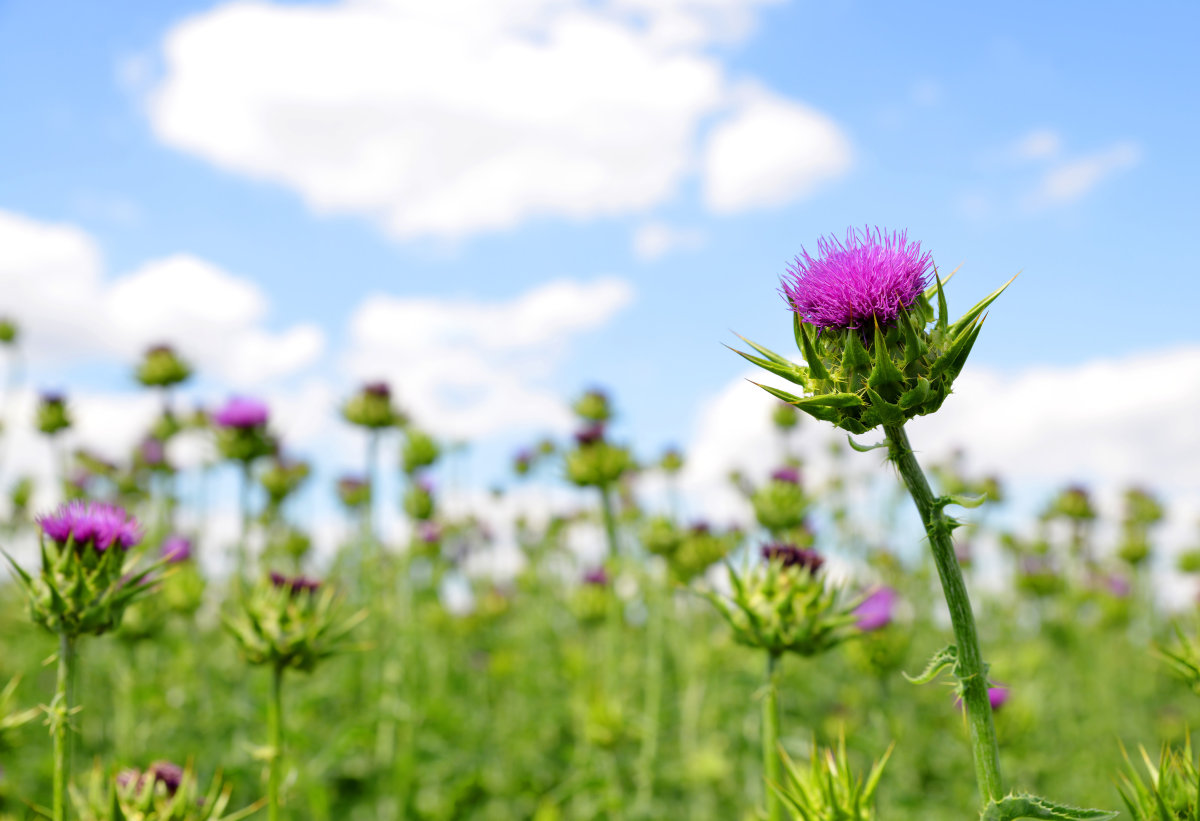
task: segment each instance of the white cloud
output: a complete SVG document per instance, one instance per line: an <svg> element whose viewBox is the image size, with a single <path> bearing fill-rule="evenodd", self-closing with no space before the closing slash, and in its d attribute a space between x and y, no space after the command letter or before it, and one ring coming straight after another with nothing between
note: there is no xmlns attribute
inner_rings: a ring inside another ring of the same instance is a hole
<svg viewBox="0 0 1200 821"><path fill-rule="evenodd" d="M632 288L626 281L609 278L588 283L560 280L545 284L508 301L496 302L443 298L406 299L382 295L368 296L351 318L351 348L346 357L347 368L361 379L384 378L390 380L419 422L446 436L479 436L507 428L534 429L565 426L570 416L555 392L540 385L554 371L573 335L600 327L632 299Z"/></svg>
<svg viewBox="0 0 1200 821"><path fill-rule="evenodd" d="M1011 151L1013 158L1022 161L1046 159L1056 156L1062 148L1062 138L1058 131L1047 128L1040 128L1028 132L1012 146Z"/></svg>
<svg viewBox="0 0 1200 821"><path fill-rule="evenodd" d="M704 235L700 230L674 227L662 222L654 221L638 227L633 235L632 244L635 256L640 260L646 262L654 261L675 250L693 250L703 245Z"/></svg>
<svg viewBox="0 0 1200 821"><path fill-rule="evenodd" d="M264 329L268 300L259 287L195 256L180 254L153 261L128 274L109 280L102 275L102 257L93 239L72 226L44 224L13 213L0 212L0 289L22 327L25 349L36 359L62 360L104 356L133 361L148 345L169 341L198 367L232 383L247 386L295 372L314 362L325 345L322 332L313 325L296 325L278 333Z"/></svg>
<svg viewBox="0 0 1200 821"><path fill-rule="evenodd" d="M259 2L233 3L193 17L171 30L163 45L164 77L147 98L153 131L166 143L236 172L296 190L315 212L364 214L399 239L426 236L449 238L507 229L541 215L582 219L647 210L672 198L695 165L695 146L702 123L727 103L728 85L723 66L703 49L714 40L745 36L759 7L775 0L463 0L347 0L328 6L282 6ZM821 116L799 107L778 121L795 132ZM795 160L784 172L796 175Z"/></svg>
<svg viewBox="0 0 1200 821"><path fill-rule="evenodd" d="M737 109L729 118L716 126L709 138L704 157L704 197L706 205L715 212L726 213L786 204L809 195L822 184L846 173L852 161L852 150L848 139L832 119L820 112L762 89L748 88L743 90Z"/></svg>
<svg viewBox="0 0 1200 821"><path fill-rule="evenodd" d="M1059 163L1047 171L1036 188L1028 197L1026 203L1029 208L1039 208L1070 203L1083 198L1105 180L1119 172L1136 166L1142 160L1142 151L1138 144L1128 141L1121 141L1106 149L1080 158Z"/></svg>

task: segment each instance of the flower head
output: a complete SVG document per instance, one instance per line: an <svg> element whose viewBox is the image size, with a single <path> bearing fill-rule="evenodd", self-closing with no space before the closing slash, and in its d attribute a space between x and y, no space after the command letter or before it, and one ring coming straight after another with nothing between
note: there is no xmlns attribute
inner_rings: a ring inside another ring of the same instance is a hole
<svg viewBox="0 0 1200 821"><path fill-rule="evenodd" d="M870 632L883 628L891 622L893 615L893 611L899 599L899 593L891 587L881 587L865 598L853 612L857 619L856 624L859 629L864 632Z"/></svg>
<svg viewBox="0 0 1200 821"><path fill-rule="evenodd" d="M576 442L581 446L588 446L594 444L603 440L605 433L605 424L602 422L592 422L575 433Z"/></svg>
<svg viewBox="0 0 1200 821"><path fill-rule="evenodd" d="M160 548L160 556L169 562L175 564L184 562L192 558L192 543L187 537L176 534L168 537L164 540Z"/></svg>
<svg viewBox="0 0 1200 821"><path fill-rule="evenodd" d="M45 535L58 544L63 545L72 540L77 552L90 547L101 553L115 544L120 550L127 550L140 542L142 535L137 521L118 506L104 503L77 501L64 504L52 513L38 518L37 522Z"/></svg>
<svg viewBox="0 0 1200 821"><path fill-rule="evenodd" d="M773 543L762 546L762 557L769 562L779 562L784 568L797 567L807 568L814 575L824 563L824 558L814 550L801 548L791 544L783 543Z"/></svg>
<svg viewBox="0 0 1200 821"><path fill-rule="evenodd" d="M270 582L274 587L287 589L293 596L303 593L314 593L320 589L321 581L302 575L290 578L273 570L269 575Z"/></svg>
<svg viewBox="0 0 1200 821"><path fill-rule="evenodd" d="M876 322L882 329L894 325L900 312L911 307L927 286L932 260L930 252L922 254L919 242L909 243L905 232L889 232L866 228L861 231L849 229L844 241L831 236L818 239L819 257L813 258L805 249L788 268L788 277L782 281L782 292L790 306L805 321L821 330L828 328L870 330Z"/></svg>
<svg viewBox="0 0 1200 821"><path fill-rule="evenodd" d="M784 466L774 470L771 474L771 481L783 482L788 484L797 485L800 483L800 473L797 467L791 466Z"/></svg>
<svg viewBox="0 0 1200 821"><path fill-rule="evenodd" d="M607 586L610 581L609 575L603 567L597 567L587 570L583 575L582 580L585 585L594 586Z"/></svg>
<svg viewBox="0 0 1200 821"><path fill-rule="evenodd" d="M269 410L266 404L258 400L244 397L233 397L213 417L213 422L218 426L223 428L244 429L256 428L266 425L269 415Z"/></svg>

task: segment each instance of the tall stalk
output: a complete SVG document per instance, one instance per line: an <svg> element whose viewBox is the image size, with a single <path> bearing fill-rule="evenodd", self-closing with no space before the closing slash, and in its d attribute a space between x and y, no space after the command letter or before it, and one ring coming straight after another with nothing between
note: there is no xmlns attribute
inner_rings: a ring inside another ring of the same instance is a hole
<svg viewBox="0 0 1200 821"><path fill-rule="evenodd" d="M251 526L251 509L250 494L253 480L252 469L252 463L246 459L242 464L240 496L241 530L238 547L237 566L239 578L246 578L249 562L249 537Z"/></svg>
<svg viewBox="0 0 1200 821"><path fill-rule="evenodd" d="M646 677L642 743L637 767L638 789L636 801L639 816L648 817L652 809L656 778L662 705L664 669L665 607L662 592L658 590L652 578L646 578L648 612L647 616Z"/></svg>
<svg viewBox="0 0 1200 821"><path fill-rule="evenodd" d="M765 804L767 821L782 821L782 804L775 790L781 783L782 770L779 746L780 726L780 717L778 699L778 667L781 655L768 651L764 686L762 700L762 747L765 788Z"/></svg>
<svg viewBox="0 0 1200 821"><path fill-rule="evenodd" d="M930 543L954 630L957 653L956 674L961 684L961 697L965 708L978 786L984 802L999 801L1004 795L1000 774L998 746L988 694L987 670L982 658L976 626L965 582L955 554L951 534L953 526L943 512L943 505L934 497L925 475L915 457L902 424L884 426L889 448L889 458L896 466L919 512Z"/></svg>
<svg viewBox="0 0 1200 821"><path fill-rule="evenodd" d="M272 667L272 688L268 706L268 722L270 753L268 777L268 821L280 821L280 787L282 779L283 741L282 684L284 668L277 664Z"/></svg>
<svg viewBox="0 0 1200 821"><path fill-rule="evenodd" d="M57 671L53 733L53 753L54 759L52 821L64 821L67 817L67 787L69 782L72 756L69 722L74 693L76 650L76 639L64 632L59 635L60 641Z"/></svg>

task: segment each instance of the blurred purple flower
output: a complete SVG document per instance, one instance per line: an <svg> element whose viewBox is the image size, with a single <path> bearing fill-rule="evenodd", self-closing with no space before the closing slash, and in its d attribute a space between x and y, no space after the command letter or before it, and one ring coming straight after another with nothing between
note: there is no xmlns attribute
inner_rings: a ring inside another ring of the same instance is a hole
<svg viewBox="0 0 1200 821"><path fill-rule="evenodd" d="M1129 596L1132 591L1132 587L1130 582L1125 576L1118 574L1110 574L1106 580L1106 585L1109 592L1114 596L1118 598L1124 598Z"/></svg>
<svg viewBox="0 0 1200 821"><path fill-rule="evenodd" d="M602 567L596 567L585 572L582 578L585 585L606 586L611 582L607 571Z"/></svg>
<svg viewBox="0 0 1200 821"><path fill-rule="evenodd" d="M62 505L52 513L37 518L37 522L46 536L61 546L72 540L76 551L91 547L101 553L114 544L122 550L127 550L140 542L142 536L138 522L118 506L106 503L74 501Z"/></svg>
<svg viewBox="0 0 1200 821"><path fill-rule="evenodd" d="M442 528L437 523L430 521L422 521L418 523L418 538L426 544L436 544L442 537Z"/></svg>
<svg viewBox="0 0 1200 821"><path fill-rule="evenodd" d="M303 593L314 593L321 588L321 581L304 575L289 577L272 570L268 575L273 587L287 589L293 596Z"/></svg>
<svg viewBox="0 0 1200 821"><path fill-rule="evenodd" d="M818 239L818 258L813 258L805 249L788 268L788 276L782 279L782 292L790 307L805 321L822 330L830 328L868 330L877 322L881 328L893 326L902 310L910 308L926 286L932 261L930 253L921 254L919 242L909 243L905 232L888 233L876 227L873 232L870 228L848 230L844 241L831 236Z"/></svg>
<svg viewBox="0 0 1200 821"><path fill-rule="evenodd" d="M165 460L165 449L161 441L153 437L148 437L142 441L139 447L139 454L142 460L146 465L154 467L164 464Z"/></svg>
<svg viewBox="0 0 1200 821"><path fill-rule="evenodd" d="M269 410L266 404L258 400L244 397L233 397L213 416L213 422L217 425L224 428L245 429L263 426L267 423L269 416Z"/></svg>
<svg viewBox="0 0 1200 821"><path fill-rule="evenodd" d="M770 475L771 480L796 485L800 484L800 473L797 467L791 466L784 466L774 470Z"/></svg>
<svg viewBox="0 0 1200 821"><path fill-rule="evenodd" d="M874 591L859 604L852 613L856 616L856 624L859 630L866 632L874 631L884 627L891 623L894 609L899 600L899 594L895 589L885 586Z"/></svg>
<svg viewBox="0 0 1200 821"><path fill-rule="evenodd" d="M389 399L391 396L390 386L385 382L381 381L375 381L364 384L363 389L363 393L371 396L385 399Z"/></svg>
<svg viewBox="0 0 1200 821"><path fill-rule="evenodd" d="M172 564L188 561L192 556L192 542L187 538L177 534L173 534L165 539L160 548L160 556Z"/></svg>
<svg viewBox="0 0 1200 821"><path fill-rule="evenodd" d="M997 711L1009 700L1010 691L1008 687L998 685L989 687L988 692L988 697L989 703L993 711ZM955 696L955 705L962 710L962 702L961 697Z"/></svg>
<svg viewBox="0 0 1200 821"><path fill-rule="evenodd" d="M575 433L575 441L581 446L586 446L595 444L603 440L605 433L605 425L601 422L594 422Z"/></svg>
<svg viewBox="0 0 1200 821"><path fill-rule="evenodd" d="M824 563L824 558L814 550L801 548L791 544L781 543L773 543L762 546L762 555L765 560L780 562L784 568L797 567L804 568L815 574Z"/></svg>

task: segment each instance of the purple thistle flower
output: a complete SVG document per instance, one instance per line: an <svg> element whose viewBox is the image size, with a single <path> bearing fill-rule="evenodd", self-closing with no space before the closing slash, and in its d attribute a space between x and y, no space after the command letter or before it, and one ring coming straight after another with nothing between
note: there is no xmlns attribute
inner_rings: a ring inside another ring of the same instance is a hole
<svg viewBox="0 0 1200 821"><path fill-rule="evenodd" d="M184 772L182 768L172 762L164 761L157 761L151 764L148 772L156 781L165 785L169 795L174 795L182 781Z"/></svg>
<svg viewBox="0 0 1200 821"><path fill-rule="evenodd" d="M762 546L762 556L767 561L778 561L784 568L799 567L806 569L811 573L816 573L824 563L824 558L814 550L800 548L792 544L780 543L772 543Z"/></svg>
<svg viewBox="0 0 1200 821"><path fill-rule="evenodd" d="M287 589L294 596L303 593L314 593L321 588L321 581L302 575L291 578L272 570L269 574L270 583L275 587Z"/></svg>
<svg viewBox="0 0 1200 821"><path fill-rule="evenodd" d="M588 570L583 575L582 580L586 585L601 586L607 586L610 581L609 575L603 567L597 567Z"/></svg>
<svg viewBox="0 0 1200 821"><path fill-rule="evenodd" d="M363 393L377 398L390 399L391 395L390 387L386 382L380 381L375 381L363 385Z"/></svg>
<svg viewBox="0 0 1200 821"><path fill-rule="evenodd" d="M1009 700L1010 691L1008 687L998 685L989 687L988 692L988 697L989 703L993 712L997 711ZM962 710L962 701L960 696L955 696L955 706Z"/></svg>
<svg viewBox="0 0 1200 821"><path fill-rule="evenodd" d="M575 433L576 442L581 446L587 446L595 444L603 440L605 433L605 425L601 422L594 422Z"/></svg>
<svg viewBox="0 0 1200 821"><path fill-rule="evenodd" d="M61 546L72 540L77 551L90 547L101 553L114 544L121 550L127 550L140 542L142 536L138 522L121 508L112 504L93 502L73 501L62 505L53 513L36 518L43 534Z"/></svg>
<svg viewBox="0 0 1200 821"><path fill-rule="evenodd" d="M899 599L899 593L891 587L881 587L873 592L860 603L853 612L856 617L856 625L862 632L871 632L885 627L892 621L893 611Z"/></svg>
<svg viewBox="0 0 1200 821"><path fill-rule="evenodd" d="M160 548L160 556L164 559L173 564L185 562L192 557L192 543L187 537L176 534L168 537L164 540Z"/></svg>
<svg viewBox="0 0 1200 821"><path fill-rule="evenodd" d="M148 437L140 443L139 451L142 461L148 466L159 466L165 464L165 449L161 441L152 437Z"/></svg>
<svg viewBox="0 0 1200 821"><path fill-rule="evenodd" d="M788 268L789 278L782 279L782 292L791 309L805 321L822 330L829 328L868 330L877 322L882 329L895 323L901 311L910 308L926 287L932 261L930 253L921 254L919 242L908 243L906 232L891 233L865 228L861 231L849 229L844 242L831 236L818 239L819 258L814 259L805 249Z"/></svg>
<svg viewBox="0 0 1200 821"><path fill-rule="evenodd" d="M1110 574L1106 580L1106 585L1109 592L1114 596L1118 598L1124 598L1129 596L1132 590L1132 586L1129 580L1125 576L1118 574Z"/></svg>
<svg viewBox="0 0 1200 821"><path fill-rule="evenodd" d="M785 466L775 469L771 474L771 480L796 485L800 484L800 473L798 469L792 466Z"/></svg>
<svg viewBox="0 0 1200 821"><path fill-rule="evenodd" d="M269 410L266 404L258 400L242 397L233 397L221 409L214 414L213 421L217 426L225 428L246 429L264 426L267 422L269 415Z"/></svg>
<svg viewBox="0 0 1200 821"><path fill-rule="evenodd" d="M442 529L437 523L430 521L423 521L418 524L418 537L421 542L432 545L440 541L442 537Z"/></svg>

